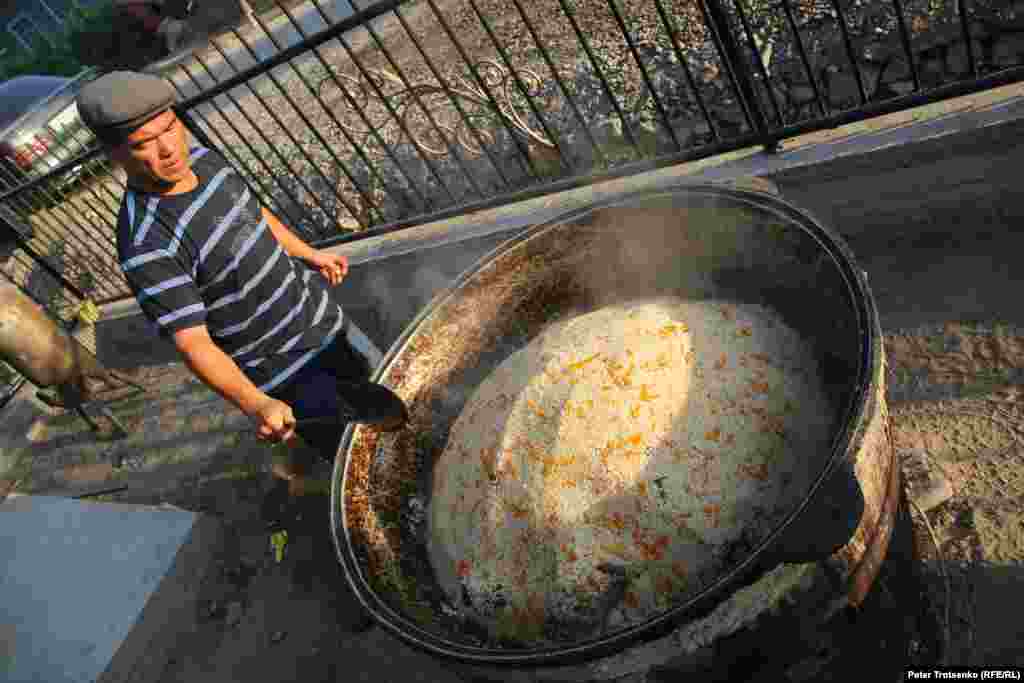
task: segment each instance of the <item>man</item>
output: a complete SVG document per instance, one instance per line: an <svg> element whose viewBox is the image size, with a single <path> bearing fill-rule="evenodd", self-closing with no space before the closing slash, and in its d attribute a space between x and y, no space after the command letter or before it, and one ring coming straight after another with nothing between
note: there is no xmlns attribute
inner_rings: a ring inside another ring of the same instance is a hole
<svg viewBox="0 0 1024 683"><path fill-rule="evenodd" d="M381 353L346 319L340 306L332 301L328 289L339 284L349 269L345 257L309 247L258 201L241 178L218 152L191 145L188 132L173 110L174 92L165 79L125 71L109 73L83 87L77 101L80 117L101 142L109 158L127 172L127 187L118 217L117 246L121 268L144 314L177 348L192 373L255 421L259 439L292 443L296 431L325 458L334 459L342 426L297 427L297 419L338 415L339 409L338 380L365 380ZM306 470L301 462L275 463L275 475L295 481Z"/></svg>

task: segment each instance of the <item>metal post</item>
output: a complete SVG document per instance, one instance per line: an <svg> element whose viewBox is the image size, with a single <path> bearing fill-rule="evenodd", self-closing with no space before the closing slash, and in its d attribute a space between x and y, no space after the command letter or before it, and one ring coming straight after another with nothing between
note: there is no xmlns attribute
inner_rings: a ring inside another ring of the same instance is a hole
<svg viewBox="0 0 1024 683"><path fill-rule="evenodd" d="M71 293L80 300L85 300L88 298L80 289L65 278L62 273L55 269L43 256L38 253L20 233L10 225L10 231L18 245L29 257L33 261L58 282L63 288Z"/></svg>
<svg viewBox="0 0 1024 683"><path fill-rule="evenodd" d="M773 137L749 72L735 39L726 13L719 0L700 0L707 10L706 14L711 24L710 28L716 34L724 53L722 57L728 62L734 75L739 96L745 104L756 132L764 138L763 147L766 152L774 153L779 151L779 140Z"/></svg>

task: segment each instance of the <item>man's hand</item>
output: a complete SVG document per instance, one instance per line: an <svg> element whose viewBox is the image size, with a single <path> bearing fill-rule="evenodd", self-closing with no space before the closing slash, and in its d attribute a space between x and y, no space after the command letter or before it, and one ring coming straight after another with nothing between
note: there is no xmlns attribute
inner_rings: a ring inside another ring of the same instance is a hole
<svg viewBox="0 0 1024 683"><path fill-rule="evenodd" d="M235 405L257 424L257 436L261 439L271 441L286 441L294 436L295 418L291 409L288 405L271 397L257 388L244 374L232 358L213 342L204 324L177 331L173 336L175 344L191 371L208 386Z"/></svg>
<svg viewBox="0 0 1024 683"><path fill-rule="evenodd" d="M314 249L299 238L290 230L270 211L265 207L261 207L261 213L273 235L289 255L294 258L302 259L318 270L329 282L333 286L338 285L348 272L348 262L345 257Z"/></svg>
<svg viewBox="0 0 1024 683"><path fill-rule="evenodd" d="M347 274L348 270L348 262L346 257L342 255L319 250L314 250L310 255L306 257L306 261L315 268L329 281L332 286L338 285Z"/></svg>
<svg viewBox="0 0 1024 683"><path fill-rule="evenodd" d="M262 440L274 442L285 442L294 438L296 421L291 407L279 400L267 396L265 400L259 403L247 413L258 425L257 436Z"/></svg>

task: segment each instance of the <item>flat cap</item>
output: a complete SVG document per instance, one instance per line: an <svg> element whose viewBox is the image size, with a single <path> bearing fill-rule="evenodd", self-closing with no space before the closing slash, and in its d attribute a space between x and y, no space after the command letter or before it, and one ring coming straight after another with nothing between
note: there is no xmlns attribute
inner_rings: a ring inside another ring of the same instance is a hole
<svg viewBox="0 0 1024 683"><path fill-rule="evenodd" d="M106 74L86 84L77 97L77 106L80 118L102 142L115 145L124 142L128 135L154 117L169 109L175 103L175 92L171 85L161 77L129 71L115 71Z"/></svg>

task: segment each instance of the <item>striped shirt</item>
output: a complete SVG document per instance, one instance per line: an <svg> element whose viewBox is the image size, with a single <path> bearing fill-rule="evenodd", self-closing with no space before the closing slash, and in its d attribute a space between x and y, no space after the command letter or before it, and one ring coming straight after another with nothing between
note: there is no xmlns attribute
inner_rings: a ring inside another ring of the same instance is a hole
<svg viewBox="0 0 1024 683"><path fill-rule="evenodd" d="M192 166L200 184L191 192L167 196L126 190L118 217L117 246L121 268L144 314L164 336L205 324L214 342L235 361L250 380L264 392L278 387L331 343L344 325L342 308L331 299L326 279L286 253L262 216L260 202L220 153L196 146L191 151Z"/></svg>

